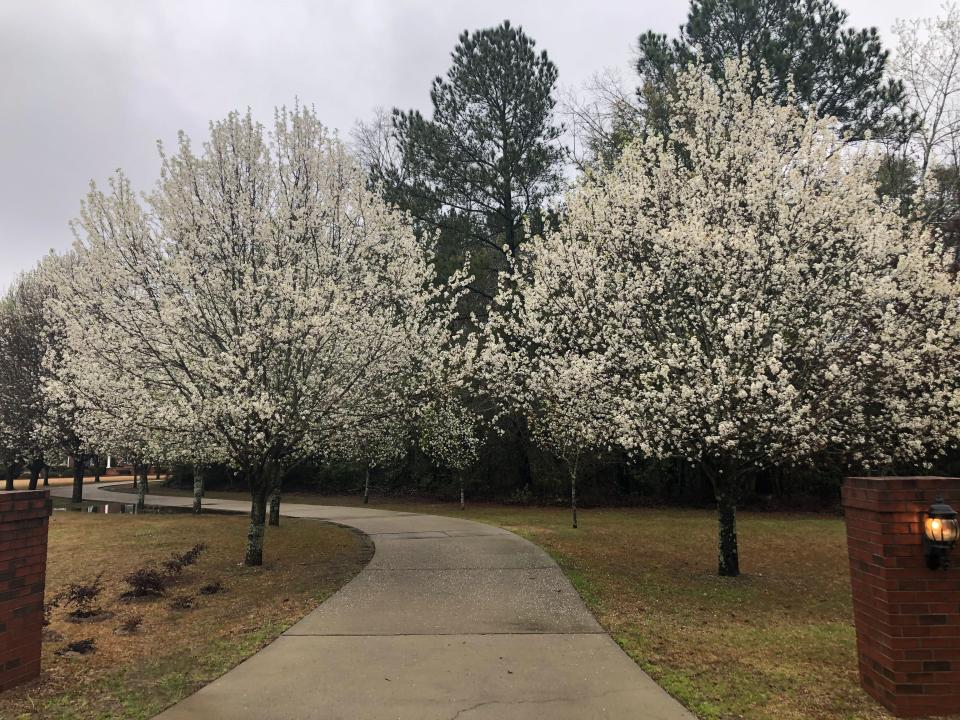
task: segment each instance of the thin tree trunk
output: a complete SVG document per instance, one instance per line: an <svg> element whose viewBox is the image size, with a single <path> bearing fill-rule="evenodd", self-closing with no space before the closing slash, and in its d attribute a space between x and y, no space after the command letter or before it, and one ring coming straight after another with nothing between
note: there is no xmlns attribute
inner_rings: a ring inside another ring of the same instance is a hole
<svg viewBox="0 0 960 720"><path fill-rule="evenodd" d="M14 490L14 480L17 473L15 464L10 463L7 467L6 473L5 490L10 491Z"/></svg>
<svg viewBox="0 0 960 720"><path fill-rule="evenodd" d="M368 504L369 502L370 471L370 466L367 464L365 472L365 479L363 499L363 504Z"/></svg>
<svg viewBox="0 0 960 720"><path fill-rule="evenodd" d="M49 486L49 465L44 465L43 472L43 486L45 487Z"/></svg>
<svg viewBox="0 0 960 720"><path fill-rule="evenodd" d="M278 481L270 497L269 518L269 526L280 526L280 512L281 490Z"/></svg>
<svg viewBox="0 0 960 720"><path fill-rule="evenodd" d="M729 492L719 492L717 498L717 504L719 528L719 551L718 574L722 576L735 577L740 574L736 525L736 502Z"/></svg>
<svg viewBox="0 0 960 720"><path fill-rule="evenodd" d="M94 458L94 483L101 483L101 477L100 456L96 455Z"/></svg>
<svg viewBox="0 0 960 720"><path fill-rule="evenodd" d="M194 466L193 489L193 512L199 515L202 511L202 504L204 477L203 472L200 466Z"/></svg>
<svg viewBox="0 0 960 720"><path fill-rule="evenodd" d="M144 494L149 494L149 465L145 463L141 467L141 480Z"/></svg>
<svg viewBox="0 0 960 720"><path fill-rule="evenodd" d="M72 503L81 503L83 499L84 462L82 454L74 457L73 479L72 498Z"/></svg>
<svg viewBox="0 0 960 720"><path fill-rule="evenodd" d="M43 469L45 465L42 459L36 458L29 464L29 490L36 490L38 484L40 473Z"/></svg>
<svg viewBox="0 0 960 720"><path fill-rule="evenodd" d="M571 490L572 528L578 529L577 508L576 486L577 474L577 461L575 461L569 465L570 470Z"/></svg>
<svg viewBox="0 0 960 720"><path fill-rule="evenodd" d="M459 475L460 503L460 507L461 511L465 510L465 506L464 485L463 478L462 474Z"/></svg>
<svg viewBox="0 0 960 720"><path fill-rule="evenodd" d="M248 566L262 566L263 551L264 525L266 510L266 489L263 485L263 478L259 478L261 487L257 487L251 491L251 520L248 532L244 564Z"/></svg>
<svg viewBox="0 0 960 720"><path fill-rule="evenodd" d="M159 482L161 477L161 469L159 465L158 464L155 468L155 479L158 483Z"/></svg>
<svg viewBox="0 0 960 720"><path fill-rule="evenodd" d="M145 505L145 497L147 493L146 480L147 470L146 465L141 465L134 462L133 470L137 491L136 512L143 512Z"/></svg>

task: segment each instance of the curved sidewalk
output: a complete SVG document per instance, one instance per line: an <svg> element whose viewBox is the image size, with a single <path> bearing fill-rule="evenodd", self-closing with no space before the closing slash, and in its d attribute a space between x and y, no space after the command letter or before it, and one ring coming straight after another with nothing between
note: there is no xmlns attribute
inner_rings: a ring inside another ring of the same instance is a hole
<svg viewBox="0 0 960 720"><path fill-rule="evenodd" d="M158 720L197 720L213 718L236 720L534 720L591 720L598 718L654 720L693 720L693 716L655 684L603 631L552 559L535 545L501 528L455 518L363 508L283 504L282 515L324 520L355 528L369 535L377 547L372 561L352 581L264 649L186 699L157 716ZM212 499L204 503L210 509L247 512L250 506L244 502ZM150 505L189 506L189 498L149 496ZM86 499L116 502L116 493L85 486Z"/></svg>

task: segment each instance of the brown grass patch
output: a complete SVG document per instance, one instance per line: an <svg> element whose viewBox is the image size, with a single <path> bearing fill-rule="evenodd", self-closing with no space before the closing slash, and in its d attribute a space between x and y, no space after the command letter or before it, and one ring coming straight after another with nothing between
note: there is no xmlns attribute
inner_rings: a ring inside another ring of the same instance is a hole
<svg viewBox="0 0 960 720"><path fill-rule="evenodd" d="M312 520L285 518L280 528L268 528L263 567L247 568L237 562L242 559L247 519L241 516L168 514L154 515L109 515L57 512L51 518L46 595L50 599L70 583L89 582L102 572L104 589L96 603L113 616L98 622L71 623L64 609L53 609L46 636L57 639L43 644L43 673L38 680L0 695L0 718L146 718L189 694L259 649L337 590L362 568L373 554L370 541L350 530ZM187 566L172 580L165 597L128 601L120 599L128 587L121 579L129 572L186 551L199 542L207 545L195 564ZM96 651L80 656L54 654L68 643L92 638ZM194 596L191 609L171 610L171 600L182 595ZM199 595L200 588L219 580L221 592ZM137 614L142 618L133 630L115 632Z"/></svg>

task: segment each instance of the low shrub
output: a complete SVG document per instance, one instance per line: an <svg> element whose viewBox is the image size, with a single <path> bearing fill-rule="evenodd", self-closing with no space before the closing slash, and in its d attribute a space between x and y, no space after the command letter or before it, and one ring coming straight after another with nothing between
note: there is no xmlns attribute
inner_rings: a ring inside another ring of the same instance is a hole
<svg viewBox="0 0 960 720"><path fill-rule="evenodd" d="M223 592L225 589L221 581L218 579L204 585L199 588L199 593L203 595L214 595Z"/></svg>
<svg viewBox="0 0 960 720"><path fill-rule="evenodd" d="M54 602L57 606L61 602L68 607L74 607L69 614L71 618L80 619L96 616L101 613L101 609L92 605L102 592L103 588L101 581L102 573L90 583L72 583L54 598Z"/></svg>
<svg viewBox="0 0 960 720"><path fill-rule="evenodd" d="M60 655L64 655L70 653L76 653L81 655L94 652L96 648L94 639L88 638L69 643L56 651L55 654Z"/></svg>
<svg viewBox="0 0 960 720"><path fill-rule="evenodd" d="M133 597L137 598L161 596L165 593L167 578L158 569L151 567L143 567L127 575L122 579L132 588L121 596L129 598Z"/></svg>
<svg viewBox="0 0 960 720"><path fill-rule="evenodd" d="M169 605L170 609L177 610L185 610L193 608L195 600L194 596L183 594L185 595L178 595L172 599Z"/></svg>

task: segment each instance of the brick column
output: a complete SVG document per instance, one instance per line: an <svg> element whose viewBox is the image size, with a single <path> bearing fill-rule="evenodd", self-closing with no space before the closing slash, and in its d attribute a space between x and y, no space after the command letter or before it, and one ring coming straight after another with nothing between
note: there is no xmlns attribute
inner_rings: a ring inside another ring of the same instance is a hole
<svg viewBox="0 0 960 720"><path fill-rule="evenodd" d="M0 692L38 675L40 671L40 664L48 526L50 511L49 490L0 492Z"/></svg>
<svg viewBox="0 0 960 720"><path fill-rule="evenodd" d="M898 717L917 717L948 714L960 708L960 546L953 551L949 571L927 569L922 539L922 521L926 510L939 495L956 508L960 506L960 478L926 477L847 477L842 490L846 522L860 676L863 689Z"/></svg>

